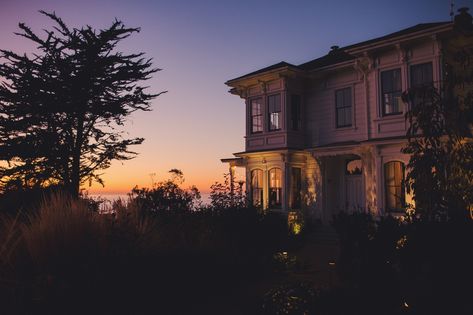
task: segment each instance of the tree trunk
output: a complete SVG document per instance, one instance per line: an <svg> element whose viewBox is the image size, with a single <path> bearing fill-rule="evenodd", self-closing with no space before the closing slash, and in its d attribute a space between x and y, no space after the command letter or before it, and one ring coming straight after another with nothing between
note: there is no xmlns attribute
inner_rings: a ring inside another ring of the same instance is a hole
<svg viewBox="0 0 473 315"><path fill-rule="evenodd" d="M73 156L71 177L70 188L70 192L73 198L78 198L80 189L80 169L81 149L83 141L84 121L84 114L80 113L78 118L76 131L77 131L75 142L73 150Z"/></svg>

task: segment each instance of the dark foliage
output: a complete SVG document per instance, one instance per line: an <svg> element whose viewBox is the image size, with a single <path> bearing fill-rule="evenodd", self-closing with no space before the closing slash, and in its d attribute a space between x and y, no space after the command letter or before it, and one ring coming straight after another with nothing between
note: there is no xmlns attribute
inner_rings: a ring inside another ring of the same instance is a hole
<svg viewBox="0 0 473 315"><path fill-rule="evenodd" d="M236 183L231 182L230 174L226 173L224 176L224 183L215 182L211 187L210 199L211 201L210 206L215 209L235 208L248 207L248 202L246 194L243 191L243 186L244 182L241 181Z"/></svg>
<svg viewBox="0 0 473 315"><path fill-rule="evenodd" d="M473 310L472 300L468 297L467 288L472 282L471 264L473 264L473 253L470 248L473 237L473 220L428 221L422 220L402 221L389 217L376 221L368 214L356 214L350 215L342 214L334 219L334 226L340 235L341 253L337 268L341 276L348 284L348 296L356 297L359 314L435 314L471 314Z"/></svg>
<svg viewBox="0 0 473 315"><path fill-rule="evenodd" d="M245 289L270 274L273 253L280 249L287 236L287 223L282 216L262 213L254 209L236 208L220 210L143 212L131 203L127 206L118 204L114 214L107 215L73 210L88 206L76 204L81 201L47 202L38 215L32 216L30 221L13 230L20 231L18 242L3 242L4 233L0 233L2 244L16 243L8 260L0 258L0 295L3 311L9 314L110 314L149 314L149 312L163 314L186 314L198 312L219 314L228 307L225 303L234 303L234 307L249 301Z"/></svg>
<svg viewBox="0 0 473 315"><path fill-rule="evenodd" d="M144 87L139 85L140 81L146 80L159 69L152 69L151 60L145 59L143 53L127 54L117 51L117 44L140 29L127 27L117 20L107 29L97 31L89 26L71 29L56 14L40 11L55 23L53 30L45 30L46 35L43 39L23 23L18 24L21 30L19 35L33 42L38 50L33 56L22 55L6 50L0 50L0 76L2 80L0 87L0 160L7 162L0 169L0 178L3 185L12 180L26 187L38 187L57 184L67 187L71 194L78 197L80 185L88 181L101 182L100 171L109 167L112 160L126 160L135 156L128 146L142 143L142 138L126 139L119 129L131 113L138 110L150 110L150 101L158 95L146 93Z"/></svg>
<svg viewBox="0 0 473 315"><path fill-rule="evenodd" d="M200 206L200 201L201 197L199 191L194 185L188 189L184 189L179 186L184 182L183 173L179 170L173 169L168 172L172 175L170 179L154 184L152 188L141 188L135 187L129 195L130 201L143 211L158 213L170 211L175 212L184 212L197 210Z"/></svg>
<svg viewBox="0 0 473 315"><path fill-rule="evenodd" d="M444 81L438 84L440 90L434 83L426 85L414 87L405 92L403 96L404 101L410 105L406 116L409 126L407 133L408 144L402 151L411 155L408 167L408 174L406 180L407 188L413 192L416 211L429 219L443 220L451 218L456 219L469 216L469 209L473 202L473 136L472 132L473 120L473 94L471 54L467 47L471 41L472 32L468 31L466 37L459 32L455 38L445 44L445 57L442 65Z"/></svg>

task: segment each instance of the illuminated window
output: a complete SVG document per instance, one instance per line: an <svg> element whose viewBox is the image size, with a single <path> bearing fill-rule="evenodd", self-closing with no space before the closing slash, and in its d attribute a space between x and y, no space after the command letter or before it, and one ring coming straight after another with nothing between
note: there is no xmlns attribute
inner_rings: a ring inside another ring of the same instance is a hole
<svg viewBox="0 0 473 315"><path fill-rule="evenodd" d="M405 204L404 174L405 167L403 163L398 161L387 162L384 166L385 184L385 193L386 211L403 211Z"/></svg>
<svg viewBox="0 0 473 315"><path fill-rule="evenodd" d="M336 128L344 127L348 127L352 126L352 96L351 87L342 89L335 91L336 115Z"/></svg>
<svg viewBox="0 0 473 315"><path fill-rule="evenodd" d="M255 100L251 100L251 133L258 133L263 131L263 117L261 99L253 99Z"/></svg>
<svg viewBox="0 0 473 315"><path fill-rule="evenodd" d="M301 168L291 168L291 208L294 209L300 209L301 207Z"/></svg>
<svg viewBox="0 0 473 315"><path fill-rule="evenodd" d="M270 131L279 130L281 129L281 99L279 94L275 94L277 95L272 95L268 96L268 107L269 129Z"/></svg>
<svg viewBox="0 0 473 315"><path fill-rule="evenodd" d="M381 87L382 107L382 111L383 115L389 115L398 114L402 113L402 104L401 96L402 92L401 79L401 69L392 69L394 70L385 71L381 72Z"/></svg>
<svg viewBox="0 0 473 315"><path fill-rule="evenodd" d="M347 161L346 166L345 174L348 175L361 175L362 173L362 164L361 159L353 159L355 160L351 160Z"/></svg>
<svg viewBox="0 0 473 315"><path fill-rule="evenodd" d="M251 173L251 190L252 202L254 206L258 207L262 207L263 205L263 172L264 171L256 169L258 170L253 170Z"/></svg>
<svg viewBox="0 0 473 315"><path fill-rule="evenodd" d="M292 130L300 130L301 128L301 99L299 95L292 95L291 100L291 124Z"/></svg>
<svg viewBox="0 0 473 315"><path fill-rule="evenodd" d="M282 203L281 201L282 193L282 174L281 169L277 168L274 168L269 171L269 207L272 208L280 208Z"/></svg>

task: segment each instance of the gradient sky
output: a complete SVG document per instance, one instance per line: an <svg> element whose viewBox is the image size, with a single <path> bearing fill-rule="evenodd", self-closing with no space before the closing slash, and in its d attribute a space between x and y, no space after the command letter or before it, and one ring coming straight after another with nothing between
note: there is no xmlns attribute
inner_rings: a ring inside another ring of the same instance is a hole
<svg viewBox="0 0 473 315"><path fill-rule="evenodd" d="M449 20L450 0L372 0L252 1L241 0L237 1L182 1L178 0L156 1L24 0L0 0L0 48L24 53L34 49L27 40L12 34L18 30L18 22L25 22L38 32L52 24L47 18L39 14L37 10L54 11L70 26L79 27L87 24L99 29L108 27L116 17L131 27L141 27L141 32L125 40L119 48L125 51L142 51L154 60L154 66L164 69L147 82L150 92L169 91L153 101L153 112L134 113L126 127L130 135L146 138L142 145L133 147L140 155L131 161L113 163L111 168L104 171L105 189L95 185L89 190L93 193L127 193L135 185L146 186L167 177L167 171L174 167L184 171L187 185L195 185L205 193L213 182L221 180L228 167L220 162L220 158L232 157L232 152L244 151L244 100L228 93L225 81L281 61L299 64L324 55L332 45L344 46L384 35L419 23ZM454 8L465 6L473 7L473 1L457 0Z"/></svg>

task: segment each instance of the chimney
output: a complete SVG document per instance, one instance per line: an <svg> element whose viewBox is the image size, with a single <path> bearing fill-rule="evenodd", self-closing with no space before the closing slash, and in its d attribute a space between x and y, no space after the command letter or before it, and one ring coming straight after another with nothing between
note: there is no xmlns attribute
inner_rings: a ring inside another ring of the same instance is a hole
<svg viewBox="0 0 473 315"><path fill-rule="evenodd" d="M454 20L454 24L455 28L460 29L458 30L470 32L473 31L473 22L472 24L473 19L471 15L468 13L469 9L468 7L463 7L458 9L459 13L455 16Z"/></svg>
<svg viewBox="0 0 473 315"><path fill-rule="evenodd" d="M329 54L331 54L337 52L339 50L339 46L335 45L330 47L331 51L330 49Z"/></svg>

